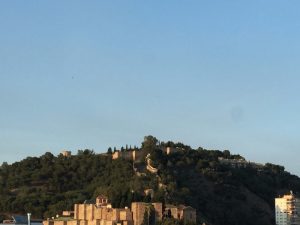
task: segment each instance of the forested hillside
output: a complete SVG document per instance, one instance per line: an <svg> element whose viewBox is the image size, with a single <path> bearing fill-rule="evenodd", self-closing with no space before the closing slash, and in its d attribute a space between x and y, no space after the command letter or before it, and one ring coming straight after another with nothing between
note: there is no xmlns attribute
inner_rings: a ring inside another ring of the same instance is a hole
<svg viewBox="0 0 300 225"><path fill-rule="evenodd" d="M66 209L72 209L73 204L82 202L88 199L92 199L101 193L108 195L114 207L121 207L130 206L131 201L160 201L164 203L185 204L196 208L199 222L215 225L230 225L241 224L269 225L274 224L274 198L292 189L296 194L300 192L300 179L286 172L282 166L274 165L269 163L259 169L251 167L234 168L229 165L220 164L218 157L230 159L243 157L236 155L231 155L229 151L207 150L201 148L195 149L183 144L170 142L158 144L157 139L149 135L142 144L141 150L149 151L152 163L158 170L157 174L148 173L138 176L133 169L133 162L120 159L112 160L110 151L106 154L96 154L90 150L79 150L77 154L67 157L61 155L55 156L48 152L40 157L30 157L10 165L4 162L0 168L0 210L2 214L31 212L37 218L47 218L55 215ZM180 151L167 155L161 150L161 146L170 146L180 148ZM154 189L154 198L144 194L144 189ZM144 162L137 166L144 167Z"/></svg>

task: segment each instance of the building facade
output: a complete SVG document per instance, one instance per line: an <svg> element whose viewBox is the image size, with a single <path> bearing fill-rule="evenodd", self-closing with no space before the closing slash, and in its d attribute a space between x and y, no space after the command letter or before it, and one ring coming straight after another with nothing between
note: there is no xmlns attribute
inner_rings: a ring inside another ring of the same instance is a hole
<svg viewBox="0 0 300 225"><path fill-rule="evenodd" d="M300 199L295 196L291 190L291 193L287 195L282 196L284 197L275 198L275 213L276 225L300 225Z"/></svg>

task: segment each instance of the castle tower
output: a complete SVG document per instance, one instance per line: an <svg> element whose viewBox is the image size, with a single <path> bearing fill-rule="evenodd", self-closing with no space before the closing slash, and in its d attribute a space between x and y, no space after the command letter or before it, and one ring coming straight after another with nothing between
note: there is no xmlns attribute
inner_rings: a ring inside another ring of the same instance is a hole
<svg viewBox="0 0 300 225"><path fill-rule="evenodd" d="M134 220L134 225L141 225L146 217L148 220L150 225L151 223L154 224L156 220L157 221L161 221L162 219L162 203L151 203L137 202L133 202L131 207L133 222Z"/></svg>
<svg viewBox="0 0 300 225"><path fill-rule="evenodd" d="M103 195L99 195L98 197L97 195L96 201L96 205L97 207L106 206L108 205L108 198L107 197Z"/></svg>

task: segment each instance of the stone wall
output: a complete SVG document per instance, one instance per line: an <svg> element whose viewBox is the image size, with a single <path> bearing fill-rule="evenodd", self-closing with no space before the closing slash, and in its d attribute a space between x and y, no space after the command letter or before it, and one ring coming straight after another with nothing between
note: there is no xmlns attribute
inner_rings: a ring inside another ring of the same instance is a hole
<svg viewBox="0 0 300 225"><path fill-rule="evenodd" d="M133 160L133 156L132 151L122 151L124 152L120 151L117 151L112 154L112 159L116 159L121 158L127 160Z"/></svg>
<svg viewBox="0 0 300 225"><path fill-rule="evenodd" d="M155 221L161 221L162 219L163 212L162 209L162 203L151 203L137 202L133 202L131 206L132 216L133 222L134 220L134 225L141 225L144 219L145 211L146 213L147 208L153 206L155 213Z"/></svg>
<svg viewBox="0 0 300 225"><path fill-rule="evenodd" d="M121 222L127 221L127 224L130 224L130 220L132 223L132 214L130 210L131 209L126 208L122 209L105 207L97 207L96 205L92 204L75 204L74 209L74 217L75 221L79 221L79 224L73 224L76 225L102 225L100 224L106 225L110 224L110 221L114 222L123 221ZM68 224L44 224L47 225L70 225Z"/></svg>
<svg viewBox="0 0 300 225"><path fill-rule="evenodd" d="M134 225L141 225L143 221L144 216L146 208L146 206L144 202L133 202L131 206L132 216L134 223Z"/></svg>
<svg viewBox="0 0 300 225"><path fill-rule="evenodd" d="M60 221L56 220L54 221L54 225L67 225L67 221L63 221L59 220Z"/></svg>
<svg viewBox="0 0 300 225"><path fill-rule="evenodd" d="M79 225L79 221L77 220L68 220L67 223L67 225Z"/></svg>
<svg viewBox="0 0 300 225"><path fill-rule="evenodd" d="M175 219L179 219L179 215L178 208L175 206L171 205L167 205L165 209L165 213L168 214L170 211L170 215Z"/></svg>
<svg viewBox="0 0 300 225"><path fill-rule="evenodd" d="M54 221L52 220L51 220L47 219L49 220L44 220L43 223L43 225L54 225Z"/></svg>
<svg viewBox="0 0 300 225"><path fill-rule="evenodd" d="M179 151L179 149L172 147L165 147L161 150L168 155Z"/></svg>
<svg viewBox="0 0 300 225"><path fill-rule="evenodd" d="M74 219L64 220L49 220L43 221L43 225L114 225L118 224L123 225L141 225L144 219L145 212L149 212L148 210L153 207L154 211L155 221L162 221L163 211L162 203L153 203L137 202L133 202L131 206L131 210L127 207L122 209L103 206L98 207L94 204L74 204ZM177 219L182 219L186 221L196 221L196 210L191 207L179 206L181 207L171 206L167 206L165 210L170 210L172 216Z"/></svg>
<svg viewBox="0 0 300 225"><path fill-rule="evenodd" d="M124 151L117 151L112 154L112 159L116 159L121 158L126 160L130 160L136 162L143 162L146 156L146 152L142 150L126 150Z"/></svg>
<svg viewBox="0 0 300 225"><path fill-rule="evenodd" d="M135 150L133 151L132 152L133 156L133 160L136 162L143 162L145 159L147 152L142 150Z"/></svg>

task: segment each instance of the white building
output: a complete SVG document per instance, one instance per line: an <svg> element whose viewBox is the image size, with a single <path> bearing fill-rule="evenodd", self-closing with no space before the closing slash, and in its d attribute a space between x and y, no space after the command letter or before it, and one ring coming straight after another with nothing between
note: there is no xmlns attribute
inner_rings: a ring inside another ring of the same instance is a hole
<svg viewBox="0 0 300 225"><path fill-rule="evenodd" d="M300 225L300 199L295 197L295 196L292 191L289 195L284 195L283 197L275 198L275 213L276 225Z"/></svg>

